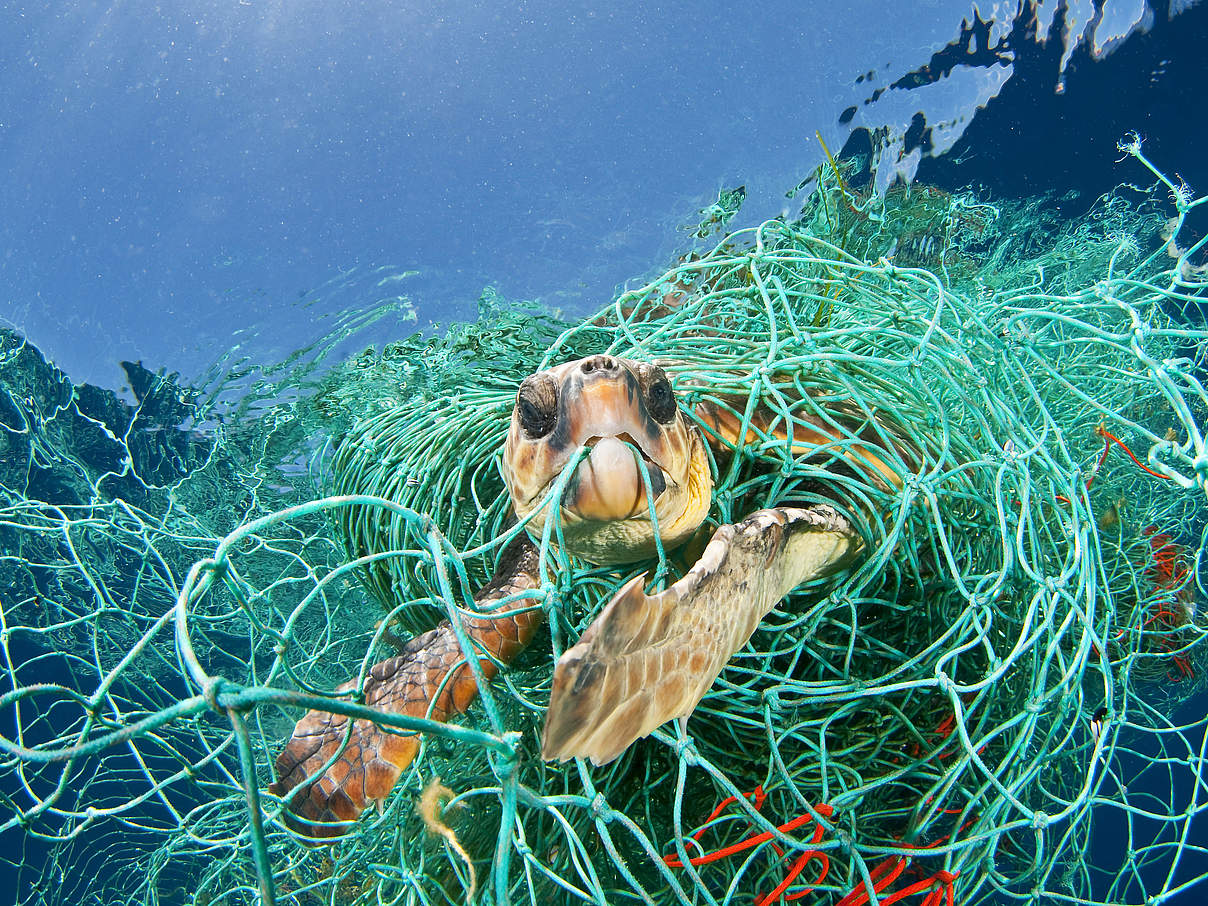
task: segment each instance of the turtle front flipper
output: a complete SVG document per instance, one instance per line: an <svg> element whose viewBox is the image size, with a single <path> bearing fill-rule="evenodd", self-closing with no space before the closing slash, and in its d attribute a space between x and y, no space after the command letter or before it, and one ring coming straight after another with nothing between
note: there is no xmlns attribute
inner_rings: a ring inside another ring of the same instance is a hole
<svg viewBox="0 0 1208 906"><path fill-rule="evenodd" d="M381 805L419 749L419 735L387 730L369 720L354 720L348 743L331 765L324 769L349 735L349 717L311 710L297 723L292 736L276 760L277 781L269 787L270 792L288 801L287 823L301 834L318 839L341 837L371 804ZM443 721L466 710L477 694L477 685L452 625L444 620L437 627L409 641L399 655L372 666L364 686L364 705L384 711ZM545 615L528 600L520 599L509 609L461 620L465 633L482 654L479 664L486 679L495 675L497 662L507 663L527 645ZM488 610L491 603L540 585L537 549L522 533L505 549L493 578L474 597L480 609ZM339 686L340 693L354 689L354 681Z"/></svg>
<svg viewBox="0 0 1208 906"><path fill-rule="evenodd" d="M643 590L645 574L626 584L557 664L543 738L543 757L552 761L584 756L600 766L614 760L632 743L669 720L689 716L733 654L747 642L761 619L791 590L807 580L828 575L860 550L862 542L848 521L830 505L760 510L741 522L719 527L700 559L684 577L663 592L648 597Z"/></svg>

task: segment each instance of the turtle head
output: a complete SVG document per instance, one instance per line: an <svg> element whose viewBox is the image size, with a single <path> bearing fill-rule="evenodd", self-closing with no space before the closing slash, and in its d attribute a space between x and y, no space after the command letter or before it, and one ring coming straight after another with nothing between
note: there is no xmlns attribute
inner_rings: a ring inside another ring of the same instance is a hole
<svg viewBox="0 0 1208 906"><path fill-rule="evenodd" d="M621 563L647 556L655 550L655 525L651 518L642 464L648 473L659 535L664 547L673 547L690 537L704 520L710 505L712 478L701 434L682 412L664 370L656 365L603 354L565 363L530 376L520 384L503 455L503 473L517 515L523 518L539 508L551 487L573 463L581 446L588 450L569 477L561 499L537 512L528 528L538 536L555 508L561 520L565 549L593 563Z"/></svg>

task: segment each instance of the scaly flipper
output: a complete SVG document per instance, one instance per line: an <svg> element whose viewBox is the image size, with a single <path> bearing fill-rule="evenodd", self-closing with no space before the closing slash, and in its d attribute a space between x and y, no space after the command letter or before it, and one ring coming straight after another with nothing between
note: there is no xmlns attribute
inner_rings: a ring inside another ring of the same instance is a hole
<svg viewBox="0 0 1208 906"><path fill-rule="evenodd" d="M833 572L861 548L861 540L846 519L828 504L804 508L788 507L758 511L740 523L719 527L696 566L670 588L650 597L643 592L644 574L622 588L572 648L564 653L557 664L543 738L542 756L547 759L589 758L596 764L606 764L667 720L689 716L733 654L747 642L761 619L790 591L804 581Z"/></svg>
<svg viewBox="0 0 1208 906"><path fill-rule="evenodd" d="M355 720L348 745L330 767L308 786L302 786L308 777L320 769L345 741L349 717L311 710L297 723L293 735L275 762L279 779L269 787L270 793L288 799L293 816L286 819L297 832L316 838L338 838L371 805L383 802L419 749L419 735L385 730L368 720ZM384 711L443 721L466 710L478 692L476 682L451 624L445 620L435 628L409 641L398 656L371 666L364 688L364 704ZM506 664L528 644L545 614L529 600L521 599L507 610L461 620L465 632L477 648ZM490 603L540 585L537 550L523 533L506 548L493 579L474 596L480 609L489 609ZM497 671L496 662L484 656L478 661L486 679ZM349 691L356 685L349 681L337 691Z"/></svg>

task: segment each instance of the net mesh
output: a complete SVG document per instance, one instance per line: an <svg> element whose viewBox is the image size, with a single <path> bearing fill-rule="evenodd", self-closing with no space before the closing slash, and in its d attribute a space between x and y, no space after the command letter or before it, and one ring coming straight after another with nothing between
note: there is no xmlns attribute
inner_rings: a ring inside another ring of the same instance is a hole
<svg viewBox="0 0 1208 906"><path fill-rule="evenodd" d="M576 326L487 297L479 323L369 351L299 392L290 372L235 408L134 370L136 406L67 382L11 333L0 351L3 574L3 819L23 903L276 903L643 902L728 903L1152 902L1203 879L1204 615L1206 332L1196 325L1205 285L1196 244L1181 249L1184 219L1203 201L1155 170L1132 140L1122 146L1155 175L1154 189L1115 194L1072 223L1043 203L998 207L920 187L879 198L853 189L834 162L820 171L801 217L730 234ZM554 664L624 581L648 569L656 586L683 573L674 555L623 569L587 567L548 547L538 596L549 626L454 724L376 715L401 731L424 730L422 747L387 804L334 846L310 846L286 828L270 785L273 761L304 707L376 716L334 687L394 653L399 639L465 609L513 532L497 461L518 381L540 366L600 351L664 362L682 399L772 411L779 426L801 426L835 400L880 416L910 439L919 457L899 492L795 458L774 432L719 460L713 526L781 501L835 501L858 525L868 552L848 574L789 595L734 658L683 729L668 725L606 767L542 762L538 742Z"/></svg>

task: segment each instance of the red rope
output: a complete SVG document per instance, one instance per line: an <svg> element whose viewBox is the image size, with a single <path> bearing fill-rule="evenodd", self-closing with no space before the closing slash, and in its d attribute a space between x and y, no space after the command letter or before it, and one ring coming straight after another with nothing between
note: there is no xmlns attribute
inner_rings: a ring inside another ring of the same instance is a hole
<svg viewBox="0 0 1208 906"><path fill-rule="evenodd" d="M713 852L690 858L689 864L695 866L711 863L755 847L772 839L776 835L771 831L766 831ZM778 832L786 834L812 821L814 816L808 812L778 827ZM683 864L678 856L664 856L665 865L672 868L682 868ZM819 814L828 818L832 816L833 810L829 805L821 804L816 809Z"/></svg>
<svg viewBox="0 0 1208 906"><path fill-rule="evenodd" d="M874 883L873 889L878 895L902 873L909 861L907 857L897 856L891 856L882 862L870 872L869 877ZM869 901L870 897L864 881L838 902L835 906L862 906ZM878 877L890 869L884 877Z"/></svg>
<svg viewBox="0 0 1208 906"><path fill-rule="evenodd" d="M1103 437L1108 441L1113 442L1120 446L1133 462L1144 471L1160 479L1167 480L1171 480L1171 477L1160 473L1153 470L1144 465L1135 455L1130 448L1104 427L1100 425L1095 428L1096 433ZM1103 457L1101 455L1100 464Z"/></svg>
<svg viewBox="0 0 1208 906"><path fill-rule="evenodd" d="M782 880L771 893L758 900L755 906L768 906L782 897L791 902L807 895L823 883L829 872L829 858L825 853L810 849L799 854ZM688 864L698 866L717 861L758 846L774 838L773 831L765 831L715 851L690 858ZM785 892L795 883L807 864L816 857L822 864L818 878L809 886L790 894ZM737 801L737 797L730 796L720 802L710 814L702 826L690 837L698 842L711 823L717 818L726 806ZM807 812L778 827L779 833L789 833L813 820L813 814ZM748 795L753 799L754 809L759 810L767 799L761 785ZM812 836L811 845L819 845L825 832L822 824L816 824ZM683 863L677 856L669 855L664 857L664 863L670 868L683 868ZM816 813L830 819L834 813L833 808L825 803L816 807ZM773 842L776 852L783 857L783 850Z"/></svg>
<svg viewBox="0 0 1208 906"><path fill-rule="evenodd" d="M768 906L783 895L801 873L806 865L812 858L817 857L822 861L822 867L819 876L812 885L785 897L789 901L798 899L811 892L823 883L829 871L829 857L825 854L812 849L800 854L782 881L772 892L762 899L756 902L756 906ZM821 842L824 831L821 825L816 825L814 834L811 842L813 846Z"/></svg>

